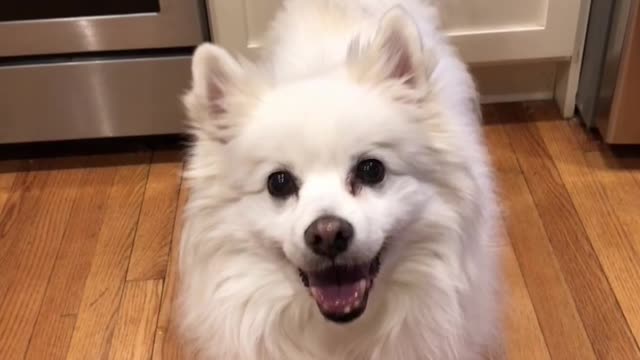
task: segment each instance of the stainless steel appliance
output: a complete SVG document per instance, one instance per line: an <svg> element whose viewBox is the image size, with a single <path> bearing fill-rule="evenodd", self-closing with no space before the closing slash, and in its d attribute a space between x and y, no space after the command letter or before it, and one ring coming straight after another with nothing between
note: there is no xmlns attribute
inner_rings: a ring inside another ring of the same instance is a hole
<svg viewBox="0 0 640 360"><path fill-rule="evenodd" d="M209 39L204 0L22 0L0 2L0 116L0 143L7 143L174 133L181 132L183 128L183 113L178 99L189 83L190 56L194 46Z"/></svg>
<svg viewBox="0 0 640 360"><path fill-rule="evenodd" d="M640 82L640 0L591 0L591 11L587 33L583 62L576 102L580 117L587 126L598 129L606 142L612 144L640 144Z"/></svg>

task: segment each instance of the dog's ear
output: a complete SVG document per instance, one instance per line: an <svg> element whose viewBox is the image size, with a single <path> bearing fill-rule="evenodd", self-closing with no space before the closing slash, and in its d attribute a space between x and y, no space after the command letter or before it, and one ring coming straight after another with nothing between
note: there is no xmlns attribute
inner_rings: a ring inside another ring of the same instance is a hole
<svg viewBox="0 0 640 360"><path fill-rule="evenodd" d="M249 62L241 58L236 60L224 48L208 43L201 45L195 50L192 61L192 86L182 99L186 109L189 120L189 125L198 138L212 140L223 144L229 141L234 135L237 128L237 116L228 116L231 108L236 109L246 108L245 99L256 96L251 92L258 89L256 83L259 77Z"/></svg>
<svg viewBox="0 0 640 360"><path fill-rule="evenodd" d="M225 98L228 94L238 83L243 71L240 65L227 51L220 47L210 43L206 43L197 47L194 53L192 61L192 88L187 96L191 106L199 107L199 116L215 117L226 112L225 103Z"/></svg>
<svg viewBox="0 0 640 360"><path fill-rule="evenodd" d="M418 88L426 82L428 75L428 64L426 64L420 34L416 24L404 8L397 6L387 12L383 17L374 36L370 42L363 44L362 40L358 38L353 41L349 49L348 60L352 72L359 81L375 81L379 82L391 80L398 81L412 88Z"/></svg>

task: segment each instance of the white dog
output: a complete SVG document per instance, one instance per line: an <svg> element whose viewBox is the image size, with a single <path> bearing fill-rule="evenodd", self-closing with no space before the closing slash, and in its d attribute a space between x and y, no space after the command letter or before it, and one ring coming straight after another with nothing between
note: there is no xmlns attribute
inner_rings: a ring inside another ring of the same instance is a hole
<svg viewBox="0 0 640 360"><path fill-rule="evenodd" d="M237 60L215 44L203 44L196 50L193 61L193 86L184 98L195 136L187 171L191 191L181 249L180 319L182 334L203 358L219 360L347 360L482 359L499 340L498 263L493 243L496 208L491 173L483 143L476 95L472 79L438 27L436 8L419 0L288 0L272 25L264 56L254 64Z"/></svg>

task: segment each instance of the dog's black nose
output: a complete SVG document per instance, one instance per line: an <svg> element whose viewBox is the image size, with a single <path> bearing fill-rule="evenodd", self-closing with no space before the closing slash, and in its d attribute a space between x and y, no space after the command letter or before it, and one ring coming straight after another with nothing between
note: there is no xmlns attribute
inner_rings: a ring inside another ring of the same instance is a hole
<svg viewBox="0 0 640 360"><path fill-rule="evenodd" d="M305 231L304 235L306 244L315 254L333 259L341 253L345 252L348 248L354 236L354 230L352 225L344 219L333 216L322 216L315 220Z"/></svg>

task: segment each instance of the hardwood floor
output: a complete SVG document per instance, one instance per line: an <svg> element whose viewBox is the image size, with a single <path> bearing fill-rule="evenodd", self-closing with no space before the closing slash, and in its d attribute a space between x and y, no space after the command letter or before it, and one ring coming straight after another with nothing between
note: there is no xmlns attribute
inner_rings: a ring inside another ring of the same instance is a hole
<svg viewBox="0 0 640 360"><path fill-rule="evenodd" d="M175 269L183 207L188 195L181 178L182 151L160 146L145 146L126 151L0 160L0 359L189 359L175 333L172 308L176 278ZM484 106L485 132L496 173L503 210L503 263L508 294L505 315L508 359L615 359L640 359L640 158L640 152L633 149L615 153L574 122L562 120L550 102Z"/></svg>

